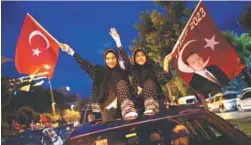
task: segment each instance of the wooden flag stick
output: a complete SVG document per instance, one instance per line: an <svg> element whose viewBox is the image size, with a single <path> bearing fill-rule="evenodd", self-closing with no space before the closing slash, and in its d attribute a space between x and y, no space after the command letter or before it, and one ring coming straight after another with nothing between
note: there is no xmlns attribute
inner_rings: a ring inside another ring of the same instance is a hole
<svg viewBox="0 0 251 145"><path fill-rule="evenodd" d="M54 96L51 83L51 79L48 78L49 87L50 89L51 97L52 105L51 103L52 107L52 114L55 115L56 115L56 111L55 106L56 103L55 102Z"/></svg>
<svg viewBox="0 0 251 145"><path fill-rule="evenodd" d="M39 27L46 33L56 42L59 44L61 44L58 40L53 37L50 33L37 22L28 12L27 14Z"/></svg>

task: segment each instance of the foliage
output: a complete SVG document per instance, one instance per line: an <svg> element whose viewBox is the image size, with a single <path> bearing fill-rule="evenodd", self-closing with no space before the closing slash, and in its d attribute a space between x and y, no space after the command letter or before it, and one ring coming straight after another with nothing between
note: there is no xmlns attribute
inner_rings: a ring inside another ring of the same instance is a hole
<svg viewBox="0 0 251 145"><path fill-rule="evenodd" d="M247 9L242 13L242 16L240 22L241 25L244 29L246 31L250 34L251 34L251 5L249 5L245 8Z"/></svg>
<svg viewBox="0 0 251 145"><path fill-rule="evenodd" d="M225 37L228 41L235 49L239 56L243 64L250 64L249 59L250 61L249 57L251 56L251 35L247 34L249 33L244 33L239 36L236 33L228 31L224 31L222 32Z"/></svg>
<svg viewBox="0 0 251 145"><path fill-rule="evenodd" d="M134 38L132 41L133 44L130 47L131 51L136 49L139 48L145 49L149 57L156 63L161 66L163 65L163 61L165 56L170 53L181 33L188 19L191 14L191 10L187 8L184 1L171 2L169 1L155 1L154 3L159 6L164 10L164 14L160 12L155 9L151 12L147 11L141 13L140 17L140 21L135 26L138 31L138 39ZM188 87L184 81L174 73L174 76L170 83L178 89L173 89L173 94L185 96L189 93Z"/></svg>
<svg viewBox="0 0 251 145"><path fill-rule="evenodd" d="M17 110L16 117L19 123L20 122L21 124L25 124L28 125L33 121L38 121L40 118L40 114L34 111L35 110L27 106L23 106L25 107L21 107L18 111Z"/></svg>
<svg viewBox="0 0 251 145"><path fill-rule="evenodd" d="M247 68L250 68L251 66L251 35L247 34L249 33L244 33L238 36L236 33L227 31L224 31L222 32L225 37L228 41L234 48L238 54L240 58L242 63L246 65ZM236 88L237 92L238 91L246 87L247 87L248 84L245 84L248 83L250 83L250 81L246 80L246 83L244 81L243 78L243 74L242 74L240 75L232 81L231 81L229 85L224 88L231 88L231 86L235 88Z"/></svg>
<svg viewBox="0 0 251 145"><path fill-rule="evenodd" d="M80 120L80 113L77 111L72 110L68 109L66 109L63 114L63 119L67 122L75 122Z"/></svg>

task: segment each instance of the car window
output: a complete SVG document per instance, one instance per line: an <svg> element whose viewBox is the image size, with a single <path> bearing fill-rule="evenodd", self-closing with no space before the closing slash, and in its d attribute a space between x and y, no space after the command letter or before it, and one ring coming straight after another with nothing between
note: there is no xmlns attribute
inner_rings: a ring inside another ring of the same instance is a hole
<svg viewBox="0 0 251 145"><path fill-rule="evenodd" d="M242 144L238 142L238 139L245 140L233 127L225 127L226 122L220 123L224 120L218 120L212 116L202 115L197 115L190 116L186 115L176 117L171 119L167 119L151 122L146 121L142 123L129 126L117 127L113 130L108 131L87 136L79 139L72 143L67 145L79 144L84 145L238 145Z"/></svg>
<svg viewBox="0 0 251 145"><path fill-rule="evenodd" d="M244 140L245 137L243 135L242 136L238 130L234 129L234 127L219 118L214 117L212 116L202 115L202 116L198 118L193 120L193 121L197 120L197 121L201 127L199 128L205 132L209 138L210 144L219 145L239 145L243 143L242 140Z"/></svg>
<svg viewBox="0 0 251 145"><path fill-rule="evenodd" d="M209 127L212 132L215 136L216 137L218 138L222 136L222 134L217 130L213 127L209 125L208 127Z"/></svg>
<svg viewBox="0 0 251 145"><path fill-rule="evenodd" d="M212 92L207 95L211 97L213 96L219 93L220 92Z"/></svg>
<svg viewBox="0 0 251 145"><path fill-rule="evenodd" d="M188 126L181 123L182 121L164 119L164 120L160 121L156 121L151 123L145 123L122 128L111 131L108 131L104 133L99 133L77 140L73 143L72 144L95 145L204 145L198 140L203 140L198 138L201 138L199 137L195 137L200 134L196 129L192 131L193 130L190 130Z"/></svg>
<svg viewBox="0 0 251 145"><path fill-rule="evenodd" d="M237 98L237 95L233 94L226 94L228 95L224 95L223 98L223 99L227 100L228 99L233 99Z"/></svg>
<svg viewBox="0 0 251 145"><path fill-rule="evenodd" d="M243 89L241 92L241 94L243 94L248 91L251 91L251 87L249 88Z"/></svg>
<svg viewBox="0 0 251 145"><path fill-rule="evenodd" d="M187 117L183 118L184 122L183 122L185 126L187 126L190 132L191 136L191 137L190 141L191 145L195 144L210 145L239 145L243 144L243 140L247 138L246 137L242 135L239 131L235 129L226 122L225 121L218 118L202 114L204 115L199 116Z"/></svg>
<svg viewBox="0 0 251 145"><path fill-rule="evenodd" d="M243 94L242 99L244 99L251 98L251 91L244 93L244 96Z"/></svg>
<svg viewBox="0 0 251 145"><path fill-rule="evenodd" d="M194 99L187 99L186 102L188 104L196 103L196 100Z"/></svg>
<svg viewBox="0 0 251 145"><path fill-rule="evenodd" d="M171 143L170 135L172 134L171 131L177 123L176 123L172 121L162 120L164 121L159 121L151 123L146 123L129 127L123 128L117 130L99 134L93 136L93 143L96 145L152 145L150 144L170 145ZM177 137L174 135L173 135L173 136Z"/></svg>

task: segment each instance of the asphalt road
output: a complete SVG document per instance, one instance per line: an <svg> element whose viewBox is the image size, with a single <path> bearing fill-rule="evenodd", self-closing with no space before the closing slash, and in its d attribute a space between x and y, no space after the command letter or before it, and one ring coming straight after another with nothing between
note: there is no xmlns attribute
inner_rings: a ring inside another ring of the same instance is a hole
<svg viewBox="0 0 251 145"><path fill-rule="evenodd" d="M247 111L241 112L236 111L221 113L215 113L218 115L223 118L227 120L233 119L237 119L248 118L251 120L251 110Z"/></svg>

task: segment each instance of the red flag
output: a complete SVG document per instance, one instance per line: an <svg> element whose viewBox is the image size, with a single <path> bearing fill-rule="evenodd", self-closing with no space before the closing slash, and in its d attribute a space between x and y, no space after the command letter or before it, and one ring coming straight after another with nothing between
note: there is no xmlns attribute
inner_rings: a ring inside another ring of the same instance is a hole
<svg viewBox="0 0 251 145"><path fill-rule="evenodd" d="M16 120L12 119L12 128L19 130L21 130L22 129L22 125L17 122Z"/></svg>
<svg viewBox="0 0 251 145"><path fill-rule="evenodd" d="M30 75L41 74L50 78L52 77L58 58L59 53L59 49L58 41L47 32L31 15L27 14L25 18L24 22L18 41L16 48L15 60L15 64L18 72L21 73Z"/></svg>
<svg viewBox="0 0 251 145"><path fill-rule="evenodd" d="M235 78L242 70L244 66L240 61L240 59L234 49L227 41L218 29L205 6L202 1L200 1L189 20L173 50L175 66L177 67L180 74L191 87L197 91L197 92L206 96L211 92L218 91L224 86L231 80Z"/></svg>

